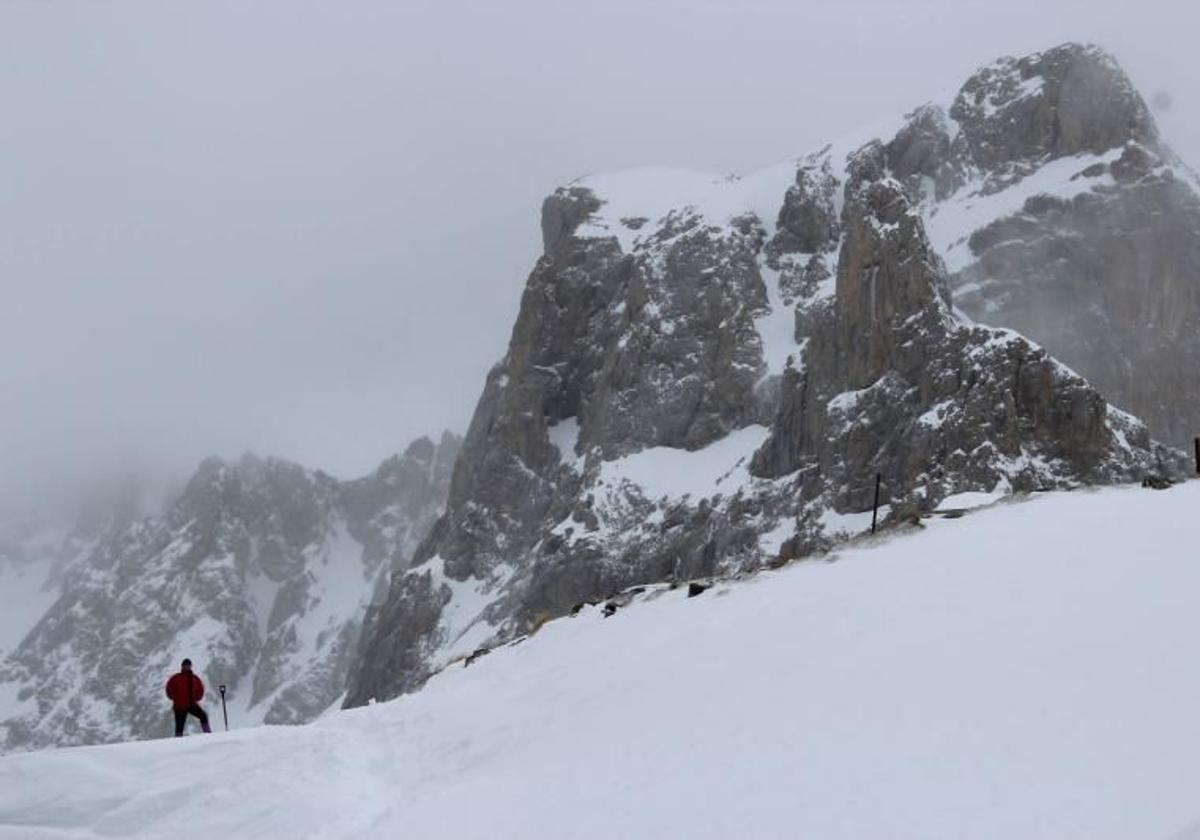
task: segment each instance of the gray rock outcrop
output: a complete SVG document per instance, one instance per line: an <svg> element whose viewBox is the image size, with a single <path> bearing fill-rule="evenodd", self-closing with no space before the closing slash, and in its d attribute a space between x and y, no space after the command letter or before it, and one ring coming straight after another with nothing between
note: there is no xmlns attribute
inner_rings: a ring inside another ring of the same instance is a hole
<svg viewBox="0 0 1200 840"><path fill-rule="evenodd" d="M1010 327L1034 339L1093 383L1107 398L1143 419L1156 436L1180 446L1200 434L1200 227L1200 203L1195 176L1162 141L1145 103L1113 59L1098 48L1067 45L1022 59L1003 59L975 74L961 90L941 122L946 136L923 141L930 150L918 172L936 179L936 198L925 202L926 217L950 266L955 304L977 321Z"/></svg>

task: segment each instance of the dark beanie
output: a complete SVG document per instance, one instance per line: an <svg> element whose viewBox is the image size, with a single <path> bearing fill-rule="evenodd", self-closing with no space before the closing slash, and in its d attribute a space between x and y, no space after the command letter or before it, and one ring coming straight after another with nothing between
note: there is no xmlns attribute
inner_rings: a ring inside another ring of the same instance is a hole
<svg viewBox="0 0 1200 840"><path fill-rule="evenodd" d="M192 667L192 661L186 657L182 662L181 668L188 669Z"/></svg>

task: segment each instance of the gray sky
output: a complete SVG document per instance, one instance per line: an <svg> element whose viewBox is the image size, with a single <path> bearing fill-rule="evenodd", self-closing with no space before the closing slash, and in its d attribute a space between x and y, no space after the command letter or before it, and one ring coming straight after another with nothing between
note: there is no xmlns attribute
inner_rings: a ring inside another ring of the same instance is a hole
<svg viewBox="0 0 1200 840"><path fill-rule="evenodd" d="M1033 51L1066 40L1094 40L1115 52L1149 100L1156 97L1163 132L1185 158L1200 164L1200 110L1194 3L994 0L592 2L363 0L222 2L0 1L0 459L0 500L33 500L128 471L187 471L205 454L274 453L345 476L363 473L420 433L465 429L487 368L503 354L526 274L539 251L539 201L557 185L588 172L649 164L744 172L812 150L835 136L952 90L977 66L1001 54Z"/></svg>

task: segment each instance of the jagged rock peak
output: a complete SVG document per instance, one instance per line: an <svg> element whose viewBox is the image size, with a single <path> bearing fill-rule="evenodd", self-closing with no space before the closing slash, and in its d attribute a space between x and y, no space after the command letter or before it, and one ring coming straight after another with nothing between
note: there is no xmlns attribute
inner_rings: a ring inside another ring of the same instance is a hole
<svg viewBox="0 0 1200 840"><path fill-rule="evenodd" d="M1038 162L1085 153L1097 154L1133 142L1155 145L1159 135L1144 101L1113 57L1098 46L1070 43L1021 58L1004 57L979 70L964 84L949 111L961 129L960 140L970 161L983 169L1021 162Z"/></svg>
<svg viewBox="0 0 1200 840"><path fill-rule="evenodd" d="M1003 59L978 72L962 89L950 110L958 131L949 157L939 162L932 197L915 178L907 183L911 194L923 196L923 211L932 240L946 262L956 305L975 320L1013 328L1043 344L1051 353L1088 378L1108 398L1145 420L1154 434L1176 445L1189 442L1200 428L1200 404L1178 396L1200 391L1200 289L1194 266L1200 263L1200 181L1163 142L1145 103L1111 56L1093 46L1065 45L1023 59Z"/></svg>

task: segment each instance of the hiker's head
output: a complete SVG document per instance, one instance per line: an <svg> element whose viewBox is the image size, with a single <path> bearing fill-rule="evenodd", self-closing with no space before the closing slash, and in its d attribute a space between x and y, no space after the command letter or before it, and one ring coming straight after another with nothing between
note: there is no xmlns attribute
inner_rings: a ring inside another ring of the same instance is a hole
<svg viewBox="0 0 1200 840"><path fill-rule="evenodd" d="M190 671L192 668L192 661L186 657L182 662L181 667L182 671Z"/></svg>

